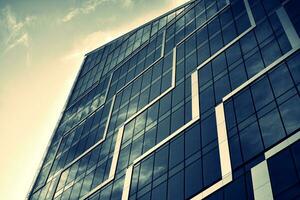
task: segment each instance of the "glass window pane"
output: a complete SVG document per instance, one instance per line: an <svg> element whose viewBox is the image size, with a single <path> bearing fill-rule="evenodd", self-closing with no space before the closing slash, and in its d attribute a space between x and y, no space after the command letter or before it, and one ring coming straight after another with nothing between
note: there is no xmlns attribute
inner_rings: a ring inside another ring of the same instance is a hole
<svg viewBox="0 0 300 200"><path fill-rule="evenodd" d="M141 162L141 165L139 179L138 186L139 190L146 185L151 182L151 180L153 169L153 160L154 162L153 156L152 156Z"/></svg>
<svg viewBox="0 0 300 200"><path fill-rule="evenodd" d="M293 164L293 159L289 151L285 150L268 159L268 164L272 189L275 195L278 194L293 185L298 182L297 178L297 174L294 163Z"/></svg>
<svg viewBox="0 0 300 200"><path fill-rule="evenodd" d="M245 61L245 64L247 72L249 78L252 77L264 68L264 63L263 65L262 59L259 52L257 52L255 53Z"/></svg>
<svg viewBox="0 0 300 200"><path fill-rule="evenodd" d="M248 117L253 113L254 113L254 109L251 96L249 89L242 91L238 96L237 95L234 99L234 103L236 112L236 115L238 123L244 120Z"/></svg>
<svg viewBox="0 0 300 200"><path fill-rule="evenodd" d="M168 167L169 147L168 145L162 148L158 151L155 153L155 157L154 166L153 179L155 179L159 177L167 171Z"/></svg>
<svg viewBox="0 0 300 200"><path fill-rule="evenodd" d="M179 164L179 163L183 161L184 157L184 138L182 134L181 136L176 139L170 143L170 152L169 165L169 169L170 169L174 167Z"/></svg>
<svg viewBox="0 0 300 200"><path fill-rule="evenodd" d="M206 187L210 185L221 178L221 171L220 166L219 153L218 148L215 148L215 149L203 156L203 179L204 187Z"/></svg>
<svg viewBox="0 0 300 200"><path fill-rule="evenodd" d="M186 133L185 134L185 157L188 157L196 152L200 150L201 146L200 128L199 124L197 124L192 127L193 128L188 129Z"/></svg>
<svg viewBox="0 0 300 200"><path fill-rule="evenodd" d="M264 77L264 78L252 86L251 85L251 89L256 110L258 110L263 107L269 103L274 99L272 91L268 78Z"/></svg>
<svg viewBox="0 0 300 200"><path fill-rule="evenodd" d="M184 199L184 175L182 170L181 172L180 172L173 176L168 180L168 199L171 200L180 200Z"/></svg>
<svg viewBox="0 0 300 200"><path fill-rule="evenodd" d="M240 138L243 155L245 161L247 161L255 156L259 153L263 151L264 148L261 139L260 132L258 126L258 125L256 122L254 123L240 132Z"/></svg>
<svg viewBox="0 0 300 200"><path fill-rule="evenodd" d="M202 169L202 164L201 159L199 159L185 168L185 197L186 199L189 198L195 194L200 191L203 186Z"/></svg>
<svg viewBox="0 0 300 200"><path fill-rule="evenodd" d="M285 132L277 109L276 109L263 116L260 120L259 118L259 122L263 139L266 148L267 148L271 146L280 140L285 137Z"/></svg>
<svg viewBox="0 0 300 200"><path fill-rule="evenodd" d="M290 134L292 133L299 128L300 120L300 100L299 96L294 96L294 97L290 99L281 105L280 104L279 108L282 118L284 125L288 134Z"/></svg>
<svg viewBox="0 0 300 200"><path fill-rule="evenodd" d="M215 115L214 113L208 117L201 122L201 129L202 143L202 147L206 146L208 144L213 141L217 139L217 133L216 124Z"/></svg>

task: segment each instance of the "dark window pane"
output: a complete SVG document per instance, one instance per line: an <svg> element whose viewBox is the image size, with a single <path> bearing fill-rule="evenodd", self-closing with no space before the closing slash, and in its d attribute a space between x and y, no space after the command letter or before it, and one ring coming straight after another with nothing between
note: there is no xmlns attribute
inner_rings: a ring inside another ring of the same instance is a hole
<svg viewBox="0 0 300 200"><path fill-rule="evenodd" d="M138 185L139 190L146 185L151 182L151 180L153 169L153 160L154 162L153 156L152 156L141 162L141 166Z"/></svg>
<svg viewBox="0 0 300 200"><path fill-rule="evenodd" d="M204 66L199 70L199 83L200 87L202 86L210 80L212 79L212 75L211 64L208 64Z"/></svg>
<svg viewBox="0 0 300 200"><path fill-rule="evenodd" d="M231 91L230 86L228 75L227 74L225 75L216 81L214 87L215 85L215 94L216 102L219 103L219 102L223 100L221 99L225 96Z"/></svg>
<svg viewBox="0 0 300 200"><path fill-rule="evenodd" d="M229 139L230 154L230 158L233 170L239 166L243 163L242 158L240 144L239 140L239 136L237 135L235 135L235 136Z"/></svg>
<svg viewBox="0 0 300 200"><path fill-rule="evenodd" d="M156 187L152 190L152 197L150 197L154 200L165 200L167 195L167 183L165 182Z"/></svg>
<svg viewBox="0 0 300 200"><path fill-rule="evenodd" d="M247 75L245 69L244 63L243 62L241 63L231 71L229 72L230 78L232 89L236 89L238 87L247 80Z"/></svg>
<svg viewBox="0 0 300 200"><path fill-rule="evenodd" d="M184 106L182 106L174 112L172 113L171 118L171 133L175 132L178 129L184 125Z"/></svg>
<svg viewBox="0 0 300 200"><path fill-rule="evenodd" d="M224 196L224 200L242 199L247 199L247 195L246 197L247 192L245 187L245 183L244 176L240 176L237 180L234 181L225 188Z"/></svg>
<svg viewBox="0 0 300 200"><path fill-rule="evenodd" d="M251 87L252 94L253 96L254 104L256 108L256 110L258 110L266 105L271 102L274 98L272 92L272 91L268 78L264 77L264 78Z"/></svg>
<svg viewBox="0 0 300 200"><path fill-rule="evenodd" d="M276 109L263 116L260 120L259 118L259 122L264 143L266 148L270 147L271 146L280 140L285 137L285 132L278 112L277 109Z"/></svg>
<svg viewBox="0 0 300 200"><path fill-rule="evenodd" d="M163 120L160 123L159 121L157 132L157 142L155 143L158 143L167 137L170 133L170 116L169 116Z"/></svg>
<svg viewBox="0 0 300 200"><path fill-rule="evenodd" d="M270 65L273 62L278 58L281 56L280 48L279 47L276 40L275 39L271 41L270 42L270 43L263 47L261 51L262 51L262 56L266 66Z"/></svg>
<svg viewBox="0 0 300 200"><path fill-rule="evenodd" d="M190 165L186 167L185 172L185 198L189 198L193 195L199 192L203 186L202 179L202 165L201 158Z"/></svg>
<svg viewBox="0 0 300 200"><path fill-rule="evenodd" d="M155 179L159 177L164 173L167 171L168 165L168 161L169 149L168 151L169 146L165 146L155 153L154 170L153 175L153 179Z"/></svg>
<svg viewBox="0 0 300 200"><path fill-rule="evenodd" d="M284 93L285 92L293 86L293 82L292 81L288 70L285 64L283 64L271 72L270 73L269 75L272 86L274 90L275 96L277 97Z"/></svg>
<svg viewBox="0 0 300 200"><path fill-rule="evenodd" d="M183 161L184 157L184 138L182 134L181 136L176 139L170 143L170 154L169 165L169 169L173 168L174 167L179 164L179 163Z"/></svg>
<svg viewBox="0 0 300 200"><path fill-rule="evenodd" d="M227 65L226 64L225 54L223 53L221 54L215 58L212 62L212 68L214 77L215 76L222 72L226 69Z"/></svg>
<svg viewBox="0 0 300 200"><path fill-rule="evenodd" d="M300 61L299 63L300 57L300 53L298 53L290 59L288 61L288 65L291 72L292 76L296 83L297 85L300 81Z"/></svg>
<svg viewBox="0 0 300 200"><path fill-rule="evenodd" d="M200 109L201 113L202 113L209 109L215 105L213 87L212 89L212 84L211 86L204 90L205 91L200 92Z"/></svg>
<svg viewBox="0 0 300 200"><path fill-rule="evenodd" d="M264 68L264 64L263 63L259 52L257 52L255 53L245 61L245 64L247 72L249 78L252 77Z"/></svg>
<svg viewBox="0 0 300 200"><path fill-rule="evenodd" d="M288 134L290 134L299 128L300 120L300 100L299 96L295 96L289 100L281 105L279 108L282 118L284 125Z"/></svg>
<svg viewBox="0 0 300 200"><path fill-rule="evenodd" d="M219 156L219 152L217 148L215 149L203 156L203 182L205 187L209 186L210 185L221 178L221 173Z"/></svg>
<svg viewBox="0 0 300 200"><path fill-rule="evenodd" d="M254 113L254 109L251 96L249 89L247 89L234 98L234 105L235 105L237 121L240 122L244 120L248 117L253 113Z"/></svg>
<svg viewBox="0 0 300 200"><path fill-rule="evenodd" d="M201 123L201 129L202 143L202 147L206 146L206 145L215 140L216 140L217 136L216 123L215 116L214 112L213 114L208 117L209 118L204 119Z"/></svg>
<svg viewBox="0 0 300 200"><path fill-rule="evenodd" d="M168 184L168 199L171 200L179 200L184 199L184 176L183 171L181 171L169 179Z"/></svg>
<svg viewBox="0 0 300 200"><path fill-rule="evenodd" d="M292 159L293 159L289 151L285 150L268 159L268 164L272 189L272 190L275 195L278 194L291 186L297 182L298 182L297 177L297 173Z"/></svg>
<svg viewBox="0 0 300 200"><path fill-rule="evenodd" d="M239 43L235 43L235 44L229 47L226 51L226 56L228 65L230 65L234 63L236 61L241 58L241 52Z"/></svg>
<svg viewBox="0 0 300 200"><path fill-rule="evenodd" d="M261 139L259 128L257 123L253 123L253 124L246 128L240 132L240 138L243 155L245 161L247 161L255 156L262 151L264 150L263 145Z"/></svg>
<svg viewBox="0 0 300 200"><path fill-rule="evenodd" d="M200 129L200 128L199 124L196 124L185 133L185 157L188 157L196 152L200 150L201 146Z"/></svg>

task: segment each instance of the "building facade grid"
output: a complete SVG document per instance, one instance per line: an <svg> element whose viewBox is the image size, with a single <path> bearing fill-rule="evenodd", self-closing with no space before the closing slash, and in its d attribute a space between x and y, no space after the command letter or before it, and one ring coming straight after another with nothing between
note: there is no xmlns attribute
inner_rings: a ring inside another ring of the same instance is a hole
<svg viewBox="0 0 300 200"><path fill-rule="evenodd" d="M296 0L192 0L136 29L87 54L52 138L40 170L27 199L88 199L92 200L101 199L242 199L300 199L300 98L299 94L300 72L300 3Z"/></svg>

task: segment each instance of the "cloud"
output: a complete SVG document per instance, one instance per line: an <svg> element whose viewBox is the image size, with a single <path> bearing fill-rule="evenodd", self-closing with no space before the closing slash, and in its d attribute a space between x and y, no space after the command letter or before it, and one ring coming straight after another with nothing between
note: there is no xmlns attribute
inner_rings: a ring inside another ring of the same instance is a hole
<svg viewBox="0 0 300 200"><path fill-rule="evenodd" d="M65 16L60 20L63 22L68 22L70 21L77 16L81 14L88 14L96 10L97 7L106 2L115 3L119 4L124 7L127 8L133 6L133 0L86 0L88 1L84 1L84 2L81 6L69 9L69 10Z"/></svg>
<svg viewBox="0 0 300 200"><path fill-rule="evenodd" d="M71 8L67 14L63 17L61 21L64 22L68 22L72 20L75 17L81 14L87 14L95 10L96 8L97 7L103 3L109 1L107 0L87 0L89 1L84 1L84 3L79 7L75 8Z"/></svg>
<svg viewBox="0 0 300 200"><path fill-rule="evenodd" d="M3 34L3 38L7 38L8 39L2 41L3 45L4 53L17 46L18 45L22 45L26 47L28 47L29 43L29 35L27 29L28 26L32 24L32 22L37 18L33 16L28 16L23 19L18 21L15 15L11 10L10 6L7 6L1 10L0 17L0 24L2 28L1 33Z"/></svg>
<svg viewBox="0 0 300 200"><path fill-rule="evenodd" d="M116 25L112 27L108 30L103 30L101 29L97 31L93 32L74 42L73 46L62 58L62 60L65 64L79 66L85 54L107 43L133 29L137 27L170 10L183 3L187 2L187 0L171 0L170 4L160 9L150 10L141 17L137 17L133 20L126 23ZM113 1L118 1L123 6L133 6L134 4L133 0L110 0ZM106 19L107 23L109 21L111 25L117 18L111 17ZM102 3L107 0L101 0Z"/></svg>

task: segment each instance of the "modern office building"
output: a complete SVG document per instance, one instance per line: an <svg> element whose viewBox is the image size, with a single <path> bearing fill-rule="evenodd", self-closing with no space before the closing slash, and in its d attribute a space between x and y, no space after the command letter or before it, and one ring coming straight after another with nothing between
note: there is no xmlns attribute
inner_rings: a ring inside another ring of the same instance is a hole
<svg viewBox="0 0 300 200"><path fill-rule="evenodd" d="M300 38L300 0L193 0L135 29L86 55L63 112L52 138L40 169L28 197L31 200L42 200L47 199L64 200L73 199L103 200L196 199L225 200L246 199L300 199Z"/></svg>

